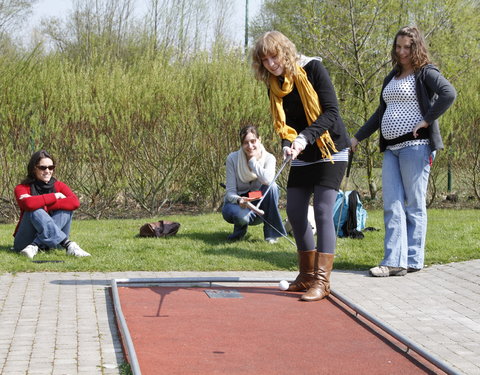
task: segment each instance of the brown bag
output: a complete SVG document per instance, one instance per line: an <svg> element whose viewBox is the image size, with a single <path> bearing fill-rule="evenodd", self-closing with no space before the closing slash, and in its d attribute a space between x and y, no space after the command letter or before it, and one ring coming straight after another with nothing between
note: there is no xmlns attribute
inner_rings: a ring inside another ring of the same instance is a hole
<svg viewBox="0 0 480 375"><path fill-rule="evenodd" d="M161 221L151 223L147 223L141 226L139 236L142 237L166 237L174 235L177 233L180 227L180 223L164 220L159 220Z"/></svg>

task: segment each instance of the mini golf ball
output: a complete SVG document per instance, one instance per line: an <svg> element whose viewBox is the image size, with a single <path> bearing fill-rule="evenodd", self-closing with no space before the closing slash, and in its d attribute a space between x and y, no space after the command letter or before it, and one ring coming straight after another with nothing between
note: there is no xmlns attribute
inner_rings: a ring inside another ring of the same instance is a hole
<svg viewBox="0 0 480 375"><path fill-rule="evenodd" d="M279 283L279 289L282 290L286 290L289 288L289 284L288 281L285 280L281 280Z"/></svg>

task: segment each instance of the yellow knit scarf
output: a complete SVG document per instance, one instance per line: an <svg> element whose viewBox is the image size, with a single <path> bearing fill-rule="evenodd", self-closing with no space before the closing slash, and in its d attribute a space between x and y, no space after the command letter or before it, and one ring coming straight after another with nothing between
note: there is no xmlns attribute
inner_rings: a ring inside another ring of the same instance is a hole
<svg viewBox="0 0 480 375"><path fill-rule="evenodd" d="M283 97L290 93L295 85L299 93L303 105L309 127L319 116L322 112L317 94L307 77L305 70L301 66L297 65L297 74L293 77L293 81L291 76L286 76L281 88L277 77L270 74L270 99L271 111L274 123L274 128L277 133L282 139L286 139L293 142L297 136L296 130L286 124L286 116L283 107ZM316 141L317 145L321 151L322 157L332 159L331 152L338 152L327 129Z"/></svg>

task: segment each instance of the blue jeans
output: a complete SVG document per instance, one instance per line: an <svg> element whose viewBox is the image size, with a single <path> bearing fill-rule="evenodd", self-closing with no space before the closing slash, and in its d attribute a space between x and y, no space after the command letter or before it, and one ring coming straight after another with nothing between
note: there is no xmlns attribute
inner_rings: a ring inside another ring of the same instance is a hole
<svg viewBox="0 0 480 375"><path fill-rule="evenodd" d="M234 231L245 230L245 233L248 225L256 225L264 223L263 231L265 239L274 239L286 234L286 233L278 207L279 195L279 190L277 185L274 182L271 188L263 200L259 208L263 210L265 213L263 217L268 224L263 221L261 217L256 214L248 208L242 208L237 204L225 202L222 209L223 218L229 223L234 224ZM268 186L262 185L260 189L264 194Z"/></svg>
<svg viewBox="0 0 480 375"><path fill-rule="evenodd" d="M431 150L429 145L418 145L406 147L393 151L387 149L384 153L382 176L385 233L384 246L384 258L380 265L396 267L421 269L424 265L424 251L427 227L426 195L430 170L430 160Z"/></svg>
<svg viewBox="0 0 480 375"><path fill-rule="evenodd" d="M73 211L60 210L54 211L51 215L43 209L38 209L34 211L24 212L16 234L14 240L14 250L20 251L30 244L34 244L41 248L53 248L60 244L65 239L69 236L73 213Z"/></svg>

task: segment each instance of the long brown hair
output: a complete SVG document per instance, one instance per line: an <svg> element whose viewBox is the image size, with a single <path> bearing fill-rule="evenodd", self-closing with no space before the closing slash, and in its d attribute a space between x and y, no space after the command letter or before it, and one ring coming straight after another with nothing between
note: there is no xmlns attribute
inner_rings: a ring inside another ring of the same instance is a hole
<svg viewBox="0 0 480 375"><path fill-rule="evenodd" d="M431 62L428 53L427 45L423 36L419 29L415 26L405 26L400 29L395 36L392 47L391 53L392 63L398 72L402 72L402 68L399 62L396 52L397 37L401 36L406 36L411 38L411 63L414 71L417 71L424 66Z"/></svg>
<svg viewBox="0 0 480 375"><path fill-rule="evenodd" d="M278 61L283 65L285 75L296 75L297 51L295 45L285 35L278 31L269 31L259 37L251 51L252 69L256 79L263 82L268 85L270 74L268 70L263 65L262 59L268 56L276 56Z"/></svg>

